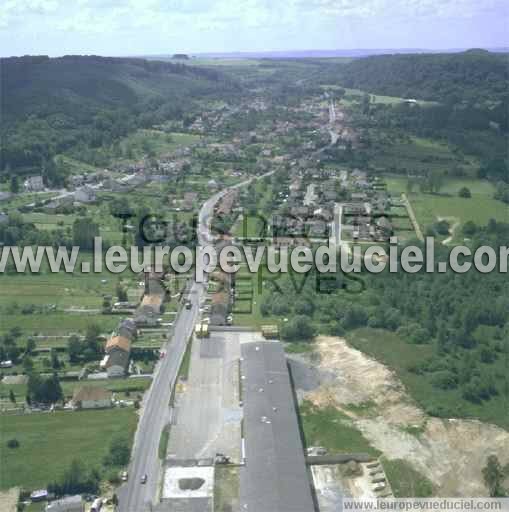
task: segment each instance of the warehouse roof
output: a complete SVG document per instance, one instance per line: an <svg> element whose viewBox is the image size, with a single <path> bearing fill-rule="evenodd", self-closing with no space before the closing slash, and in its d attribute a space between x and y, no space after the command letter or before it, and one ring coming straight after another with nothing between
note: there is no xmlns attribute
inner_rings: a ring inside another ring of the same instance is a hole
<svg viewBox="0 0 509 512"><path fill-rule="evenodd" d="M246 465L242 468L240 492L241 508L247 506L247 510L278 512L309 512L314 510L311 488L306 466L285 354L282 345L277 342L242 343L241 350L243 359L241 369L243 388L245 447Z"/></svg>

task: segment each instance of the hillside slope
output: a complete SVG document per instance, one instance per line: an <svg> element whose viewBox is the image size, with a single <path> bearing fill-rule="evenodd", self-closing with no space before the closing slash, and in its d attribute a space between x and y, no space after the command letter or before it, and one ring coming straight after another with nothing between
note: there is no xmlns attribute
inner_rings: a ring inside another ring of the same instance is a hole
<svg viewBox="0 0 509 512"><path fill-rule="evenodd" d="M482 50L470 50L465 52L452 54L404 54L373 56L354 60L343 67L341 82L346 87L363 89L371 93L454 103L463 102L493 105L508 98L509 58L507 54L492 53Z"/></svg>
<svg viewBox="0 0 509 512"><path fill-rule="evenodd" d="M139 126L146 126L169 119L183 119L193 100L211 95L231 94L239 88L231 79L219 71L192 66L130 58L109 58L93 56L67 56L55 59L44 56L9 58L0 60L0 75L3 149L0 168L22 169L40 165L54 154L79 144L97 147L110 142Z"/></svg>

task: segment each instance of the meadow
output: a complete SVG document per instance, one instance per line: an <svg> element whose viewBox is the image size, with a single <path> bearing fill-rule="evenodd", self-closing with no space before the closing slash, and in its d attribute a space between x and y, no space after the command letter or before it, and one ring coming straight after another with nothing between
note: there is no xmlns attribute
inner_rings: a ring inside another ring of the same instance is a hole
<svg viewBox="0 0 509 512"><path fill-rule="evenodd" d="M369 94L371 103L378 104L386 104L393 105L403 103L405 100L405 98L392 96L378 95L372 94L362 90L349 88L344 88L345 94L341 101L346 103L350 103L353 101L361 101L363 96L366 94ZM425 106L436 105L437 102L421 100L418 100L415 102L421 106ZM327 88L331 86L323 86Z"/></svg>
<svg viewBox="0 0 509 512"><path fill-rule="evenodd" d="M388 191L396 195L406 193L413 208L418 221L422 229L432 224L438 220L444 218L452 225L459 223L459 228L468 221L472 221L478 225L486 225L491 218L503 222L507 222L509 218L509 209L507 205L493 198L495 188L493 184L485 180L451 178L445 179L443 184L438 193L433 194L420 191L418 186L413 187L412 193L407 191L407 178L399 177L387 177L386 181L388 186ZM458 196L458 191L464 187L469 188L472 198L462 198ZM455 240L462 241L457 229Z"/></svg>
<svg viewBox="0 0 509 512"><path fill-rule="evenodd" d="M344 413L332 407L322 408L318 408L308 401L304 401L300 407L300 419L306 446L321 446L327 449L329 453L333 454L342 453L367 453L375 457L379 456L380 452L371 446L359 430L352 426L351 421Z"/></svg>
<svg viewBox="0 0 509 512"><path fill-rule="evenodd" d="M74 412L37 413L29 415L2 416L2 440L17 439L20 446L14 449L8 448L4 441L0 446L0 455L2 462L2 470L0 474L0 489L6 489L17 485L30 490L40 488L45 488L47 484L61 478L73 459L78 459L87 467L101 467L103 457L107 454L112 438L128 436L131 441L137 425L137 412L132 408Z"/></svg>
<svg viewBox="0 0 509 512"><path fill-rule="evenodd" d="M199 141L201 137L193 134L173 132L169 133L160 130L152 129L139 129L134 133L126 137L120 142L120 146L125 153L130 153L133 159L140 158L148 152L152 156L160 156L174 151L179 148L191 145Z"/></svg>
<svg viewBox="0 0 509 512"><path fill-rule="evenodd" d="M375 142L370 151L370 162L374 169L389 173L396 173L416 175L425 175L432 171L437 171L445 174L454 169L457 173L461 172L465 176L475 176L479 165L474 159L465 157L455 152L453 147L444 142L427 138L411 136L407 137L394 137L389 133L377 131L369 132Z"/></svg>

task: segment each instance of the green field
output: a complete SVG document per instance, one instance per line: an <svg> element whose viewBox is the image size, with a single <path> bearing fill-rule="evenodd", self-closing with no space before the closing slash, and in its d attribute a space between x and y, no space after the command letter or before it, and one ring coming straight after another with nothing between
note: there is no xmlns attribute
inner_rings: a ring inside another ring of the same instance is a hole
<svg viewBox="0 0 509 512"><path fill-rule="evenodd" d="M382 462L384 470L389 481L395 498L412 497L412 498L425 497L432 497L434 492L432 483L423 475L417 471L407 462L399 459L393 460L389 460L382 456Z"/></svg>
<svg viewBox="0 0 509 512"><path fill-rule="evenodd" d="M266 281L275 278L268 271L266 266L262 264L257 274L251 274L246 266L241 267L236 277L236 287L240 289L252 291L251 299L236 300L233 311L233 321L234 325L247 326L258 328L266 324L278 324L280 319L273 317L266 317L261 314L260 308L262 301L262 296Z"/></svg>
<svg viewBox="0 0 509 512"><path fill-rule="evenodd" d="M446 179L438 194L422 193L416 186L411 194L406 192L407 179L398 177L386 178L389 192L398 195L405 191L409 199L422 230L441 218L446 218L450 224L459 223L459 228L456 232L455 240L461 241L460 227L467 221L472 221L479 225L486 225L491 218L504 222L509 221L509 209L507 205L492 198L495 191L494 184L484 180L460 179ZM458 191L463 187L467 187L471 192L472 198L458 198Z"/></svg>
<svg viewBox="0 0 509 512"><path fill-rule="evenodd" d="M4 316L3 314L0 324L0 334L15 327L21 328L23 335L47 335L51 336L75 334L83 333L90 324L97 324L101 329L103 334L109 334L118 324L121 317L117 315L87 314L52 313L50 314L35 314L31 315L15 314ZM38 346L41 347L62 346L62 342L53 343L51 339L42 341Z"/></svg>
<svg viewBox="0 0 509 512"><path fill-rule="evenodd" d="M121 141L120 145L124 151L129 148L134 158L141 158L146 152L152 156L159 156L174 151L178 148L188 146L199 141L201 137L198 135L183 133L167 133L163 131L152 129L140 129L133 134Z"/></svg>
<svg viewBox="0 0 509 512"><path fill-rule="evenodd" d="M257 237L267 236L264 232L264 221L256 216L250 215L246 212L246 217L240 216L234 227L233 232L234 236L239 237ZM268 203L270 202L272 195L272 186L268 185L265 181L259 180L255 184L256 204L257 209L260 213L260 216L267 218L266 212Z"/></svg>
<svg viewBox="0 0 509 512"><path fill-rule="evenodd" d="M329 453L367 453L373 456L377 456L381 453L371 446L369 442L363 437L362 433L353 426L350 419L344 414L338 410L332 407L322 408L318 408L309 402L304 401L300 408L300 418L306 446L321 446L327 449Z"/></svg>
<svg viewBox="0 0 509 512"><path fill-rule="evenodd" d="M462 172L467 176L474 176L479 166L475 160L465 158L453 151L452 147L446 143L426 138L418 137L393 138L392 135L377 131L371 133L374 140L370 155L371 166L385 172L395 172L414 175L424 175L430 171L435 170L445 173L455 169Z"/></svg>
<svg viewBox="0 0 509 512"><path fill-rule="evenodd" d="M38 202L43 201L55 195L55 193L49 192L40 192L38 193L25 193L17 194L2 203L2 209L7 212L15 210L23 206Z"/></svg>
<svg viewBox="0 0 509 512"><path fill-rule="evenodd" d="M107 334L118 324L119 315L101 314L104 295L109 295L116 301L116 288L120 280L128 287L130 299L136 302L140 288L138 284L139 278L129 270L119 275L112 274L104 267L101 273L81 273L81 262L91 262L91 254L81 253L77 261L77 270L73 273L50 273L45 263L39 273L13 274L5 274L0 277L0 334L14 327L19 327L25 335L45 335L54 336L75 333L82 334L88 325L95 323ZM62 342L51 340L44 340L38 347L61 346Z"/></svg>
<svg viewBox="0 0 509 512"><path fill-rule="evenodd" d="M39 413L30 415L10 416L2 416L2 442L0 448L1 461L0 488L4 489L15 486L20 486L27 489L43 488L49 483L61 477L73 459L78 459L89 467L101 467L103 457L108 451L111 440L115 437L129 435L132 440L137 422L137 414L133 408L108 410L73 412ZM19 449L6 448L6 441L15 437L20 443Z"/></svg>
<svg viewBox="0 0 509 512"><path fill-rule="evenodd" d="M388 96L371 94L359 89L344 88L345 92L345 95L341 102L350 103L353 101L361 101L363 96L366 94L370 94L371 103L378 104L384 104L393 105L402 103L405 99L400 97ZM437 105L436 102L421 100L417 100L417 104L421 106L432 105ZM322 86L325 88L330 88L330 86Z"/></svg>

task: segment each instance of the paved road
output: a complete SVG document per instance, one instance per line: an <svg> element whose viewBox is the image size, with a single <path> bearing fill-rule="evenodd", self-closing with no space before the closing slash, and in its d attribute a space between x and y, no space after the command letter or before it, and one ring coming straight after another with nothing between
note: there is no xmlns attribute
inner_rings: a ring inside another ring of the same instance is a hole
<svg viewBox="0 0 509 512"><path fill-rule="evenodd" d="M120 511L125 512L144 512L150 509L150 504L156 496L158 482L160 475L160 462L158 456L158 448L162 431L169 420L169 403L171 394L185 350L187 341L193 330L198 312L198 306L203 290L202 286L195 283L191 291L191 299L194 307L190 310L183 309L180 314L175 324L173 339L166 344L166 357L161 360L157 369L150 390L145 398L143 413L140 419L129 474L129 482L119 491ZM141 477L146 474L148 478L146 484L140 484Z"/></svg>
<svg viewBox="0 0 509 512"><path fill-rule="evenodd" d="M158 450L161 434L165 426L169 421L169 402L181 362L185 352L187 341L192 332L199 314L199 305L205 293L204 284L194 282L190 290L191 310L182 309L175 322L172 339L165 344L166 355L158 364L155 370L152 384L144 399L142 415L139 421L133 451L128 482L119 489L119 511L124 512L146 512L151 510L151 505L155 502L161 470L161 465L158 454ZM213 241L210 231L210 223L215 203L229 190L247 185L254 177L216 194L206 201L199 212L198 241L202 246ZM142 485L140 481L145 473L147 477L147 483ZM258 178L272 174L272 171Z"/></svg>

